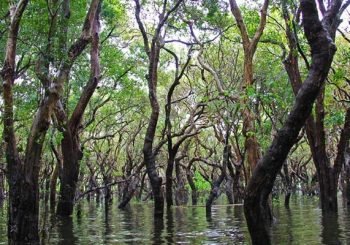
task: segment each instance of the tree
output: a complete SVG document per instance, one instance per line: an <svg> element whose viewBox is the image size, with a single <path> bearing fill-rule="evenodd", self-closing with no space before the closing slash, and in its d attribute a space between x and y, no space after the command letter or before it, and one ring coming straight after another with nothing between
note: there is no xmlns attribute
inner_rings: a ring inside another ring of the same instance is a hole
<svg viewBox="0 0 350 245"><path fill-rule="evenodd" d="M340 173L345 160L344 155L347 143L350 138L350 109L347 109L344 126L342 129L337 149L337 155L332 166L329 158L327 154L325 120L325 108L324 104L325 94L325 84L321 89L321 91L316 100L315 117L311 114L307 120L305 127L309 145L316 168L320 191L321 208L324 213L329 212L337 212L338 207L337 202L337 198L338 182ZM286 27L286 34L288 41L288 45L290 50L288 56L284 62L284 65L287 72L295 95L296 95L302 84L302 79L300 73L298 64L297 39L291 25L290 26L291 21L286 4L282 5ZM323 14L325 14L325 8L321 3L320 8Z"/></svg>
<svg viewBox="0 0 350 245"><path fill-rule="evenodd" d="M254 55L256 51L259 41L263 33L266 23L268 4L269 6L269 0L265 0L262 7L260 20L259 25L253 37L254 38L250 38L240 10L235 0L230 0L231 11L236 21L238 27L241 34L243 44L244 58L244 71L243 78L244 82L243 89L248 90L254 84L253 61ZM260 153L259 144L257 140L256 134L256 130L254 124L254 115L251 109L249 108L248 101L245 101L245 106L242 112L243 118L243 134L246 138L245 142L245 146L247 155L247 161L249 168L249 176L250 176L260 158Z"/></svg>
<svg viewBox="0 0 350 245"><path fill-rule="evenodd" d="M79 161L83 158L83 153L80 147L79 130L85 110L97 86L100 79L99 50L99 15L101 7L101 0L97 0L92 2L84 27L84 35L81 40L83 42L79 48L81 53L87 44L91 41L90 64L91 68L90 77L84 88L75 108L69 120L60 103L57 104L56 109L56 116L61 130L63 134L63 138L61 142L63 164L60 173L60 182L61 180L59 200L57 207L57 214L63 216L68 216L72 214L76 189L79 173Z"/></svg>
<svg viewBox="0 0 350 245"><path fill-rule="evenodd" d="M149 42L148 36L143 23L140 17L141 7L139 0L135 0L136 7L135 8L135 14L138 25L142 35L145 51L148 57L148 72L146 76L148 85L150 105L152 109L145 137L143 149L145 163L149 179L151 183L154 200L154 212L155 216L162 216L164 211L164 200L163 193L161 188L162 184L162 178L157 174L156 167L155 154L153 146L159 115L160 108L157 96L158 68L160 53L163 43L164 37L162 36L162 32L166 23L171 15L175 12L183 1L181 0L176 1L172 7L167 11L167 1L163 1L162 7L162 11L159 17L159 21L155 28L151 42Z"/></svg>
<svg viewBox="0 0 350 245"><path fill-rule="evenodd" d="M270 216L268 205L268 197L271 192L275 179L283 164L300 131L311 112L312 106L318 95L322 87L327 76L336 50L333 42L336 30L339 24L339 14L341 14L341 10L342 1L332 1L321 22L319 19L315 1L311 0L301 0L300 5L303 16L304 32L311 48L312 60L311 66L307 77L296 96L294 105L282 127L278 132L264 156L259 162L248 184L246 191L246 196L244 202L244 210L249 230L253 244L267 244L271 243L269 234Z"/></svg>

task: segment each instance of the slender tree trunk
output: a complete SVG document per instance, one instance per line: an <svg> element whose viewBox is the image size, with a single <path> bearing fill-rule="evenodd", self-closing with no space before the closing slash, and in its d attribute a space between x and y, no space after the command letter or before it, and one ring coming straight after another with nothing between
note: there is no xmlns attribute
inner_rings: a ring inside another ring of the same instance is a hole
<svg viewBox="0 0 350 245"><path fill-rule="evenodd" d="M227 175L226 177L226 181L225 190L227 198L229 204L234 204L234 200L233 185L233 181L231 176Z"/></svg>
<svg viewBox="0 0 350 245"><path fill-rule="evenodd" d="M289 208L289 204L291 195L291 188L292 188L291 184L291 180L289 174L287 163L287 161L283 164L283 168L285 183L285 197L284 206L287 208Z"/></svg>
<svg viewBox="0 0 350 245"><path fill-rule="evenodd" d="M170 152L169 153L169 157L166 170L166 198L167 206L168 208L172 206L173 206L173 175L175 160L175 155L172 151Z"/></svg>
<svg viewBox="0 0 350 245"><path fill-rule="evenodd" d="M186 175L188 183L191 189L191 193L192 205L197 205L198 199L198 192L193 179L191 169L190 171L190 167L186 169Z"/></svg>
<svg viewBox="0 0 350 245"><path fill-rule="evenodd" d="M5 198L5 177L3 172L1 170L0 172L0 204Z"/></svg>
<svg viewBox="0 0 350 245"><path fill-rule="evenodd" d="M345 161L343 167L344 168L343 172L344 178L343 176L344 181L344 185L343 196L348 206L350 205L350 152L349 143L348 143L346 148L345 157Z"/></svg>
<svg viewBox="0 0 350 245"><path fill-rule="evenodd" d="M243 118L243 126L242 131L245 138L245 148L247 156L248 170L248 176L250 177L257 163L260 158L260 149L258 141L256 135L256 130L254 122L256 121L255 119L254 112L250 108L250 103L248 99L245 102L247 106L242 110ZM245 52L244 65L244 85L247 90L252 87L254 83L253 74L253 55L250 50Z"/></svg>
<svg viewBox="0 0 350 245"><path fill-rule="evenodd" d="M140 17L141 5L139 0L135 0L135 17L143 38L144 44L144 48L149 60L148 73L146 76L148 84L149 99L151 107L151 113L145 137L144 142L143 151L146 168L152 189L154 201L154 215L157 217L162 217L164 212L164 200L162 188L162 179L158 174L156 168L155 152L153 150L153 146L159 115L159 104L157 96L158 68L161 46L161 33L167 20L172 13L178 9L183 0L176 1L174 5L168 12L166 6L167 2L165 0L163 10L160 16L158 24L156 26L151 43L150 41L149 43L148 34Z"/></svg>
<svg viewBox="0 0 350 245"><path fill-rule="evenodd" d="M50 206L51 210L54 210L56 205L56 192L57 182L59 171L59 163L56 163L54 170L51 177L50 184Z"/></svg>
<svg viewBox="0 0 350 245"><path fill-rule="evenodd" d="M225 145L223 153L223 162L222 166L221 173L217 180L213 182L211 191L208 198L206 202L206 210L207 214L210 214L211 212L211 207L214 200L218 197L219 193L220 186L226 177L226 169L229 162L230 148L230 147L228 144L229 134L229 130L227 130L225 142Z"/></svg>

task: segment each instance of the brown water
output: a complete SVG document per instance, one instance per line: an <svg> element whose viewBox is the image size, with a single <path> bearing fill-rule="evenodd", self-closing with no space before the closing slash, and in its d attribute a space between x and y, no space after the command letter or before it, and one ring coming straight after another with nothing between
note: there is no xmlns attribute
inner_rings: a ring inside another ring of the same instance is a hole
<svg viewBox="0 0 350 245"><path fill-rule="evenodd" d="M152 205L133 203L128 210L122 211L117 209L116 204L112 204L107 211L104 205L94 202L85 202L80 203L80 214L75 213L72 218L61 219L53 218L42 223L45 244L60 244L64 245L77 244L194 244L250 244L242 206L213 206L211 217L206 217L205 207L175 207L165 214L163 221L154 220L152 213ZM322 217L317 198L300 197L291 199L290 209L286 209L281 202L275 200L273 209L276 220L272 228L273 240L274 244L350 244L350 215L347 209L340 207L339 212L339 217ZM0 244L6 244L6 209L4 205L0 210Z"/></svg>

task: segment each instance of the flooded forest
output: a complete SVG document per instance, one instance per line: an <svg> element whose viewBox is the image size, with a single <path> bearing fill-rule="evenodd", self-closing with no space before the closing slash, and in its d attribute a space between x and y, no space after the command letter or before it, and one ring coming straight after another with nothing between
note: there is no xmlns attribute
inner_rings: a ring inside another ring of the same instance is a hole
<svg viewBox="0 0 350 245"><path fill-rule="evenodd" d="M0 184L0 244L270 244L350 244L350 13L350 0L50 0L0 0L0 7Z"/></svg>

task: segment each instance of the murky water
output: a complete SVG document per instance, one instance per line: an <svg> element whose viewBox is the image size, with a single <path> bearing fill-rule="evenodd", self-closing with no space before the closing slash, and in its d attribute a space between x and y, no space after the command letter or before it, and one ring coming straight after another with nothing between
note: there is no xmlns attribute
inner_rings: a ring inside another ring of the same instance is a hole
<svg viewBox="0 0 350 245"><path fill-rule="evenodd" d="M242 206L213 206L211 217L206 217L205 207L174 207L170 212L166 212L163 221L154 220L151 204L132 204L130 208L124 211L118 210L115 203L106 209L104 205L94 202L80 202L80 214L75 213L72 218L58 219L53 217L45 222L42 218L42 234L46 237L42 240L47 244L138 244L250 244ZM317 198L300 197L291 199L290 209L286 209L281 201L274 201L273 212L277 219L272 228L273 240L274 244L350 244L350 214L346 208L340 207L339 212L339 217L322 217ZM0 210L0 244L6 244L6 209L4 205Z"/></svg>

